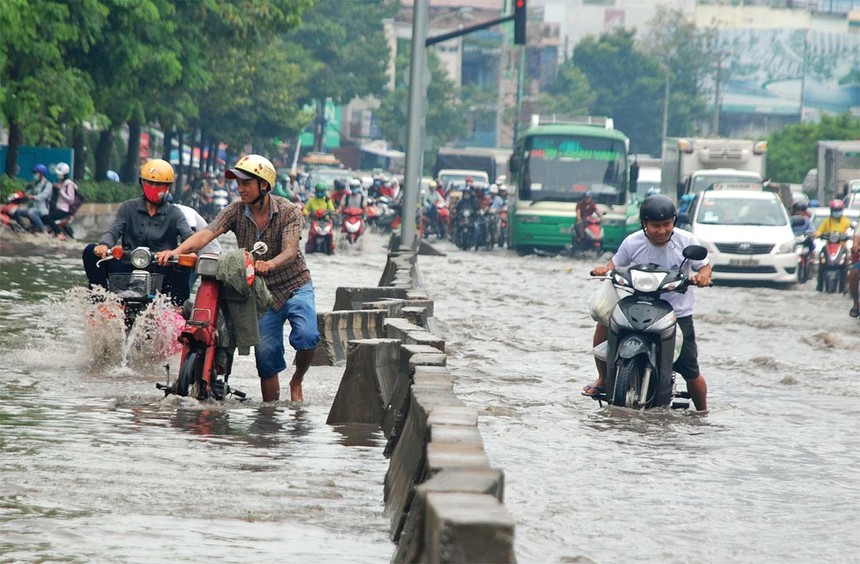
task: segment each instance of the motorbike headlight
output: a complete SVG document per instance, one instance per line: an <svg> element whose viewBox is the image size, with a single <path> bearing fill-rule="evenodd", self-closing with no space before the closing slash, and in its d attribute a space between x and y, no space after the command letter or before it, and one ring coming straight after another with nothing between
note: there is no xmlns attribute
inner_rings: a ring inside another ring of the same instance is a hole
<svg viewBox="0 0 860 564"><path fill-rule="evenodd" d="M130 261L133 266L138 269L145 269L152 263L153 256L149 249L145 247L138 247L132 251Z"/></svg>
<svg viewBox="0 0 860 564"><path fill-rule="evenodd" d="M634 289L643 292L653 292L657 290L665 277L665 273L655 273L633 270L631 273L632 284Z"/></svg>
<svg viewBox="0 0 860 564"><path fill-rule="evenodd" d="M786 253L790 253L794 252L796 244L797 244L795 239L793 239L785 242L780 245L777 251L782 254Z"/></svg>

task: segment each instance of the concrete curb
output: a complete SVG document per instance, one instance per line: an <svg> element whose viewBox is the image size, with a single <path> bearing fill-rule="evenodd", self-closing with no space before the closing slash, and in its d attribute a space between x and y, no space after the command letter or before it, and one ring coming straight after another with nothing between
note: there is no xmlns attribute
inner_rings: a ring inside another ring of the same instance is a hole
<svg viewBox="0 0 860 564"><path fill-rule="evenodd" d="M391 562L515 562L514 544L515 522L503 504L504 471L492 467L478 429L478 410L463 403L453 392L454 379L446 365L445 342L427 329L434 326L433 301L418 288L421 279L414 252L390 252L378 288L337 288L334 311L317 317L324 343L315 355L339 363L342 356L346 365L341 383L329 415L328 423L378 423L388 441L384 453L390 460L383 487L385 514L390 520L390 537L397 545ZM373 336L356 337L357 329L365 326Z"/></svg>

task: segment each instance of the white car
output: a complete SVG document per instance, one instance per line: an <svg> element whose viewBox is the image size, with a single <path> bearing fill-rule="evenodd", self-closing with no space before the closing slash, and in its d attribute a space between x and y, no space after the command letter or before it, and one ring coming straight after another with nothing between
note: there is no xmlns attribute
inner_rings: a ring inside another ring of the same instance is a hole
<svg viewBox="0 0 860 564"><path fill-rule="evenodd" d="M713 269L713 279L719 281L755 281L790 284L795 283L798 264L794 237L789 216L779 197L774 193L766 191L740 190L709 190L698 194L689 211L690 230L709 251L708 257Z"/></svg>

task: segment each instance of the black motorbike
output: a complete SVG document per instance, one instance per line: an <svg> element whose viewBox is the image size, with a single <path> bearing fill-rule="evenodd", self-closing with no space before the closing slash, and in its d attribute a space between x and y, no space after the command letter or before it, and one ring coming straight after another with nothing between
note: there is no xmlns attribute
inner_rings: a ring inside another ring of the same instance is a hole
<svg viewBox="0 0 860 564"><path fill-rule="evenodd" d="M467 250L476 245L477 239L477 231L476 212L470 209L464 209L457 212L455 228L456 226L455 242L458 247L463 250Z"/></svg>
<svg viewBox="0 0 860 564"><path fill-rule="evenodd" d="M684 293L692 282L683 272L685 260L703 260L708 254L703 246L693 245L685 248L683 252L685 259L677 268L669 269L647 264L639 264L617 269L600 278L610 280L616 288L629 291L630 295L620 299L612 312L606 349L607 377L603 392L592 396L595 400L604 401L614 406L641 409L669 406L679 408L689 407L688 401L672 402L676 398L689 398L688 393L675 393L675 374L672 367L679 347L675 340L684 338L678 329L673 307L660 295L670 292Z"/></svg>

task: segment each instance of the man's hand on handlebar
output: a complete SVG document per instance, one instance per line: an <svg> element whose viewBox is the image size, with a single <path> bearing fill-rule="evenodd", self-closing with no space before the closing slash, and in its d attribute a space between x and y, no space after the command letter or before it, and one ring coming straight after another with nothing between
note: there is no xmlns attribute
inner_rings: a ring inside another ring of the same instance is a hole
<svg viewBox="0 0 860 564"><path fill-rule="evenodd" d="M705 272L700 272L691 276L691 281L698 287L706 287L711 285L711 276L710 272L704 273Z"/></svg>
<svg viewBox="0 0 860 564"><path fill-rule="evenodd" d="M256 273L264 274L270 272L274 270L274 266L271 261L263 260L256 260L254 266Z"/></svg>
<svg viewBox="0 0 860 564"><path fill-rule="evenodd" d="M109 247L106 245L96 245L93 250L94 255L100 258L104 258L108 255L109 251Z"/></svg>
<svg viewBox="0 0 860 564"><path fill-rule="evenodd" d="M590 274L593 276L606 276L609 272L612 269L605 265L601 265L596 267L591 270Z"/></svg>
<svg viewBox="0 0 860 564"><path fill-rule="evenodd" d="M179 253L174 250L164 250L156 253L156 261L160 266L164 266L168 264L172 258L176 257Z"/></svg>

